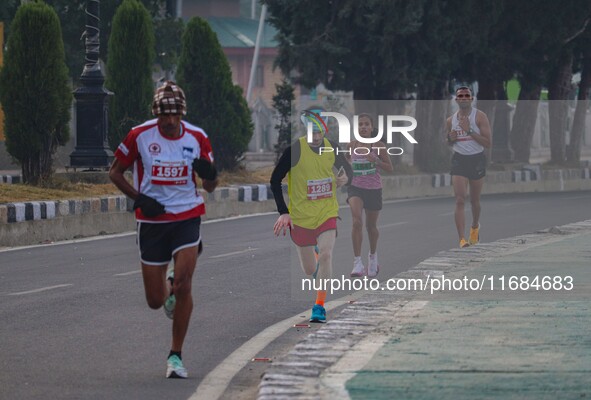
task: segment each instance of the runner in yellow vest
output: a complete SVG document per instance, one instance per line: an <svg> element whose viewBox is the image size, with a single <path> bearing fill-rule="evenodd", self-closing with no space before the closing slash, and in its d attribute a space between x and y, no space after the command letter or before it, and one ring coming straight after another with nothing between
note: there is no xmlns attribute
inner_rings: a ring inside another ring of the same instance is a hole
<svg viewBox="0 0 591 400"><path fill-rule="evenodd" d="M320 151L321 148L331 147L336 149L337 145L325 138L327 126L323 123L317 125L323 128L314 130L312 143L306 142L306 137L302 137L284 151L271 176L271 189L280 215L273 227L276 236L290 232L292 240L297 248L301 266L305 274L321 280L332 278L332 254L336 237L336 220L338 216L338 205L336 195L337 188L350 182L353 172L350 166L342 154L337 155L335 151ZM326 313L324 307L326 296L326 290L318 290L310 321L315 322L326 322ZM290 201L289 210L283 199L281 181L288 174L288 192ZM343 168L344 172L335 177L334 169L339 170ZM312 113L316 119L320 121L318 114ZM316 247L318 260L316 260L315 249Z"/></svg>

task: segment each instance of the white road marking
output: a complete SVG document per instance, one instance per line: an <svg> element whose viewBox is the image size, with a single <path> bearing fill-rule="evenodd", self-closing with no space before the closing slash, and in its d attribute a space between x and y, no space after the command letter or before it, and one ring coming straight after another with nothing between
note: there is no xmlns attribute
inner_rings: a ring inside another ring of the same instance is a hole
<svg viewBox="0 0 591 400"><path fill-rule="evenodd" d="M503 203L499 205L502 206L507 207L512 206L519 206L527 204L530 204L534 202L530 201L521 201L521 202Z"/></svg>
<svg viewBox="0 0 591 400"><path fill-rule="evenodd" d="M133 231L120 233L116 234L96 236L86 238L60 241L52 243L32 245L13 247L9 247L0 249L0 253L11 251L31 249L35 248L71 244L81 243L98 240L103 240L136 235L137 231ZM262 216L278 214L275 212L269 212L265 213L259 213L248 215L236 216L205 221L201 224L209 224L241 219Z"/></svg>
<svg viewBox="0 0 591 400"><path fill-rule="evenodd" d="M60 241L52 243L32 245L16 247L5 248L0 250L0 253L3 252L31 249L42 247L58 246L59 245L73 244L86 242L98 240L102 240L123 237L132 235L136 235L136 231L128 232L116 234L108 235L104 235L91 237L80 239L68 240Z"/></svg>
<svg viewBox="0 0 591 400"><path fill-rule="evenodd" d="M500 206L505 207L519 206L533 203L533 201L517 201L519 202L503 203L499 204ZM439 216L450 216L455 214L455 211L446 213L442 214L439 214ZM587 197L589 196L584 196Z"/></svg>
<svg viewBox="0 0 591 400"><path fill-rule="evenodd" d="M206 375L197 388L188 400L217 400L224 392L235 375L254 358L262 350L270 343L285 332L293 327L294 324L307 320L307 318L301 318L303 313L299 313L294 316L285 320L279 322L265 329L238 348ZM366 292L360 291L344 297L339 300L334 300L325 304L325 309L328 311L344 304L351 300L355 300L362 296ZM306 310L304 313L308 314L310 310Z"/></svg>
<svg viewBox="0 0 591 400"><path fill-rule="evenodd" d="M47 287L26 291L20 292L10 293L6 294L9 295L13 296L31 294L55 289L64 287L73 286L73 284L62 284L58 285Z"/></svg>
<svg viewBox="0 0 591 400"><path fill-rule="evenodd" d="M113 276L126 276L141 273L141 270L134 270L136 271L131 271L123 273L114 274Z"/></svg>
<svg viewBox="0 0 591 400"><path fill-rule="evenodd" d="M385 334L380 334L381 330L377 330L379 332L368 335L348 351L333 365L321 374L320 379L321 386L328 390L328 396L325 398L336 398L346 400L350 399L346 386L347 381L354 377L358 371L362 369L373 357L382 346L391 339L392 332L390 330ZM429 303L426 301L411 301L404 306L397 314L397 316L410 315L414 315Z"/></svg>
<svg viewBox="0 0 591 400"><path fill-rule="evenodd" d="M227 253L222 254L208 257L211 259L212 259L230 256L240 254L249 252L254 251L259 249L257 248L249 248L244 250Z"/></svg>
<svg viewBox="0 0 591 400"><path fill-rule="evenodd" d="M409 202L424 201L435 199L439 199L451 197L449 196L428 196L430 197L412 198L399 199L387 200L383 201L383 204L392 204Z"/></svg>
<svg viewBox="0 0 591 400"><path fill-rule="evenodd" d="M566 197L562 199L564 200L568 200L583 199L587 199L591 197L591 196L576 196L574 197Z"/></svg>
<svg viewBox="0 0 591 400"><path fill-rule="evenodd" d="M400 222L399 222L388 224L378 226L378 228L386 228L396 226L407 224L409 222L402 221Z"/></svg>
<svg viewBox="0 0 591 400"><path fill-rule="evenodd" d="M277 214L276 210L275 212L268 212L258 213L246 215L241 215L216 219L203 221L202 224L207 224L216 223L235 220L248 218L262 216L273 215L277 215Z"/></svg>
<svg viewBox="0 0 591 400"><path fill-rule="evenodd" d="M384 200L382 205L393 204L411 202L423 201L437 199L446 198L451 196L430 196L432 197L412 198ZM339 209L350 209L349 205L346 203L342 205L339 205ZM275 213L270 213L273 214L277 214Z"/></svg>

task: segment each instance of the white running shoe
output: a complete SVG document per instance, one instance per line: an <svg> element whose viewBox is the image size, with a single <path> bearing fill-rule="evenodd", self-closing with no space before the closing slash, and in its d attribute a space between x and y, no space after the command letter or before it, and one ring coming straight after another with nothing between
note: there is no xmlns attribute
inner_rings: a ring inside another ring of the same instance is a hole
<svg viewBox="0 0 591 400"><path fill-rule="evenodd" d="M377 253L373 255L371 254L368 255L368 269L367 276L371 278L373 278L377 276L379 272L379 267Z"/></svg>
<svg viewBox="0 0 591 400"><path fill-rule="evenodd" d="M367 273L366 267L362 264L361 257L355 257L354 262L354 266L352 271L350 274L351 277L362 277L366 275Z"/></svg>
<svg viewBox="0 0 591 400"><path fill-rule="evenodd" d="M187 370L184 367L181 359L176 355L171 355L167 361L167 367L166 378L179 378L186 379L188 376Z"/></svg>

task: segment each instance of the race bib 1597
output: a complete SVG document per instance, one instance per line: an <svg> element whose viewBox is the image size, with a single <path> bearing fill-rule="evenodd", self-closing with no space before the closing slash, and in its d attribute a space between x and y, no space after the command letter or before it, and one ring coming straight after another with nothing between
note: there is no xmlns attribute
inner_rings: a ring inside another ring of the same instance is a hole
<svg viewBox="0 0 591 400"><path fill-rule="evenodd" d="M185 160L177 161L173 161L155 160L152 166L152 179L151 183L155 185L182 185L188 183L188 166Z"/></svg>

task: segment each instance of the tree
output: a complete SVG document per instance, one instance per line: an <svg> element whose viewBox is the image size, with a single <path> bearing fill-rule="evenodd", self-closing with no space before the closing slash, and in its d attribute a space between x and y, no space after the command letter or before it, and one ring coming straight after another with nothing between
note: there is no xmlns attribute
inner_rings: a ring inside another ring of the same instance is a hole
<svg viewBox="0 0 591 400"><path fill-rule="evenodd" d="M150 114L150 106L153 94L152 67L154 60L154 34L152 21L145 7L138 0L124 0L113 18L113 27L109 43L109 57L107 67L108 72L106 86L115 93L110 104L110 116L109 143L114 150L131 128L149 118Z"/></svg>
<svg viewBox="0 0 591 400"><path fill-rule="evenodd" d="M576 38L584 33L591 20L591 6L588 1L582 3L577 0L564 0L555 8L553 18L555 25L551 27L556 39L549 47L548 53L554 55L549 57L551 66L548 81L549 117L551 160L553 164L565 165L566 160L566 133L568 108L567 99L573 88L571 83L573 74L574 48Z"/></svg>
<svg viewBox="0 0 591 400"><path fill-rule="evenodd" d="M396 99L405 92L415 92L419 100L437 101L434 105L424 101L417 102L418 127L415 132L414 163L424 171L440 170L447 163L448 152L442 144L444 120L449 111L446 104L450 97L449 89L451 78L466 81L479 80L478 98L492 102L479 103L494 124L496 100L505 98L503 83L516 74L521 84L520 99L515 113L511 141L518 160L527 161L537 115L537 107L542 86L564 87L569 64L566 57L560 57L560 51L572 51L564 48L578 34L589 16L590 2L539 0L534 8L529 0L487 0L467 2L462 0L422 0L413 2L393 0L333 0L327 3L307 1L263 0L271 12L270 22L278 29L279 54L277 63L285 74L296 74L296 82L312 88L321 82L329 89L353 91L355 100L366 99L381 100ZM563 130L554 129L552 142L563 148Z"/></svg>
<svg viewBox="0 0 591 400"><path fill-rule="evenodd" d="M566 119L564 106L570 80L572 64L572 41L583 32L586 22L589 18L589 3L572 0L557 2L550 0L538 0L535 7L531 7L531 2L526 0L516 0L512 3L513 17L512 32L525 44L522 49L515 52L520 55L515 64L521 88L511 131L511 145L515 152L515 161L529 162L531 142L537 117L537 112L542 86L547 85L549 89L550 136L552 163L564 164Z"/></svg>
<svg viewBox="0 0 591 400"><path fill-rule="evenodd" d="M286 148L291 144L292 136L292 126L291 122L292 118L292 103L295 98L293 86L285 78L281 84L275 84L276 92L272 99L274 108L277 116L278 122L275 126L278 132L278 139L275 145L276 159L278 160Z"/></svg>
<svg viewBox="0 0 591 400"><path fill-rule="evenodd" d="M279 51L278 64L286 75L296 71L298 83L311 87L320 82L331 90L353 90L354 100L398 100L407 97L406 92L415 92L421 100L448 100L449 96L447 88L452 72L465 63L465 55L477 47L476 30L469 24L457 22L481 19L482 15L475 15L476 6L457 0L442 1L434 0L407 1L377 0L358 1L354 0L333 0L328 7L322 2L275 0L265 0L271 14L270 21L278 30ZM441 169L448 159L447 147L442 143L444 122L448 110L442 101L431 104L420 102L417 106L417 115L420 119L415 135L419 144L414 146L416 164L421 169L430 171ZM362 110L377 114L398 113L402 110L384 110L377 104L377 110ZM402 101L389 104L402 105Z"/></svg>
<svg viewBox="0 0 591 400"><path fill-rule="evenodd" d="M328 8L323 2L275 0L265 0L271 15L269 21L278 29L279 53L277 64L286 76L296 75L294 82L313 88L319 83L331 90L353 91L356 113L365 112L375 115L399 114L404 112L405 103L401 101L383 101L407 99L409 91L414 91L413 70L416 66L411 59L411 49L406 43L422 27L423 4L425 0L411 2L395 0L372 0L361 2L353 0L334 0ZM394 136L392 146L401 146L400 136ZM393 164L400 163L400 157L393 157Z"/></svg>
<svg viewBox="0 0 591 400"><path fill-rule="evenodd" d="M551 163L558 165L564 164L566 159L566 136L568 105L566 100L568 95L572 90L572 71L574 58L572 48L566 46L560 53L558 58L550 72L550 77L548 86L549 112L549 126L551 159Z"/></svg>
<svg viewBox="0 0 591 400"><path fill-rule="evenodd" d="M187 99L187 119L204 129L210 138L216 159L216 166L221 170L227 169L231 170L236 168L252 136L253 128L249 110L239 88L235 87L232 82L230 67L215 34L206 21L198 17L194 17L188 23L183 34L182 45L177 74L177 81L184 91Z"/></svg>
<svg viewBox="0 0 591 400"><path fill-rule="evenodd" d="M475 45L472 64L468 64L469 71L463 71L462 78L466 81L478 81L478 108L487 115L492 129L494 131L497 101L506 102L504 83L512 78L515 72L513 65L516 52L511 48L516 45L515 33L509 29L509 22L514 12L511 7L512 0L485 0L471 3L475 6L474 15L487 16L481 19L475 32ZM508 132L503 132L503 136L508 136Z"/></svg>
<svg viewBox="0 0 591 400"><path fill-rule="evenodd" d="M493 162L512 162L514 153L509 149L510 112L511 108L507 103L506 82L511 80L515 76L516 70L516 63L520 56L527 35L523 35L523 29L518 23L515 27L516 18L521 17L512 0L487 0L473 3L476 7L475 15L487 16L481 19L475 32L483 34L478 38L473 60L473 75L467 79L478 82L477 107L487 115L490 123L492 134L492 146L487 151L488 159Z"/></svg>
<svg viewBox="0 0 591 400"><path fill-rule="evenodd" d="M172 79L171 72L175 70L181 50L181 40L184 27L184 23L182 19L173 19L171 16L163 19L155 19L156 47L156 61L165 73L165 79Z"/></svg>
<svg viewBox="0 0 591 400"><path fill-rule="evenodd" d="M412 36L407 44L414 64L413 79L417 84L417 98L416 117L418 125L414 136L418 143L414 147L413 159L415 165L423 171L431 172L442 171L448 168L450 156L449 148L444 141L445 120L449 115L449 83L455 71L461 71L464 66L472 63L472 57L475 52L480 34L469 24L458 22L475 20L474 2L464 2L460 0L452 0L444 2L436 0L425 0L421 28Z"/></svg>
<svg viewBox="0 0 591 400"><path fill-rule="evenodd" d="M216 158L224 168L231 170L235 169L242 158L244 152L247 148L253 134L254 126L249 108L243 93L242 88L238 85L233 85L232 91L228 99L231 108L231 112L237 117L229 119L226 129L233 134L228 136L229 141L225 143L225 147L222 151L222 154L217 153Z"/></svg>
<svg viewBox="0 0 591 400"><path fill-rule="evenodd" d="M7 151L16 159L21 166L24 183L39 184L48 180L52 173L52 157L58 146L67 143L69 136L70 107L72 99L71 88L68 83L68 71L66 66L59 19L52 8L42 2L31 2L23 5L19 8L11 25L11 33L9 37L4 66L0 72L0 98L5 114L5 130Z"/></svg>
<svg viewBox="0 0 591 400"><path fill-rule="evenodd" d="M162 68L167 74L166 79L170 78L170 73L177 64L183 27L183 23L182 19L173 19L174 8L172 4L176 5L176 1L166 0L140 0L148 11L154 24L156 53L156 62L160 64ZM107 43L110 38L113 21L113 17L117 8L124 0L101 0L101 28L100 39L101 43ZM101 59L108 62L108 56L105 46L102 46L100 55ZM51 0L54 1L72 1L70 0Z"/></svg>
<svg viewBox="0 0 591 400"><path fill-rule="evenodd" d="M270 11L269 22L278 29L279 54L276 62L286 76L297 72L296 82L308 87L313 87L322 82L328 89L352 91L356 100L391 100L401 98L405 91L411 89L413 82L409 81L408 75L412 67L407 55L407 47L403 45L410 35L416 33L420 26L424 0L411 2L400 0L371 0L362 2L354 0L332 0L328 8L324 2L277 0L264 0Z"/></svg>
<svg viewBox="0 0 591 400"><path fill-rule="evenodd" d="M82 35L85 29L86 14L85 9L88 0L75 1L69 0L44 0L48 5L52 6L58 15L62 28L62 34L66 58L66 63L75 82L79 79L84 65L85 47ZM101 0L100 9L100 57L103 61L107 61L107 45L111 29L112 20L116 10L123 0ZM141 0L155 20L171 17L167 5L171 0ZM9 34L9 24L12 19L21 0L0 0L0 21L7 22L6 33ZM157 41L163 40L166 44L169 40L169 35L157 35ZM163 22L163 29L170 30L167 22ZM173 46L181 36L177 36L174 42L170 42Z"/></svg>
<svg viewBox="0 0 591 400"><path fill-rule="evenodd" d="M591 85L591 26L587 25L585 34L581 36L578 40L577 52L579 60L581 73L581 78L578 89L577 102L570 135L570 141L566 152L567 162L569 165L578 166L580 162L581 148L582 139L585 132L586 113L589 106L589 92Z"/></svg>
<svg viewBox="0 0 591 400"><path fill-rule="evenodd" d="M80 76L85 62L85 47L82 35L85 29L86 17L85 11L87 0L74 2L67 0L43 0L49 5L53 7L59 17L62 28L62 35L66 59L66 63L71 74L72 79L76 82ZM103 45L101 50L106 52L106 42L101 42ZM104 25L103 20L101 17L101 29ZM101 2L101 9L103 8Z"/></svg>
<svg viewBox="0 0 591 400"><path fill-rule="evenodd" d="M510 30L515 36L516 41L521 39L523 46L515 51L519 56L515 62L516 76L520 85L519 95L512 123L510 135L510 143L515 155L515 162L529 163L531 144L533 138L541 92L546 73L544 61L545 55L544 49L548 39L543 32L547 29L542 22L547 11L543 9L549 5L547 1L540 2L537 7L531 7L531 2L524 0L516 0L511 7L513 12L508 17L512 16Z"/></svg>

